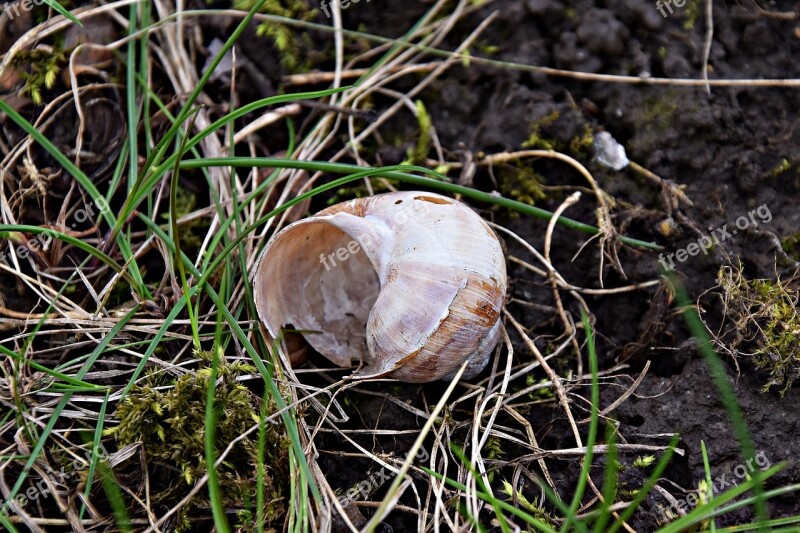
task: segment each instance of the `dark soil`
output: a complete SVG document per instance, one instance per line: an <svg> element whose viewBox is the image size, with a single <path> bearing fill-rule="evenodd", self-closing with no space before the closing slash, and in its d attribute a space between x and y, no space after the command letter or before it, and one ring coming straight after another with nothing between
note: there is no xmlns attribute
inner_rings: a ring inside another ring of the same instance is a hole
<svg viewBox="0 0 800 533"><path fill-rule="evenodd" d="M421 95L443 148L455 160L471 155L550 147L581 160L616 203L612 217L621 233L663 245L666 258L720 228L734 229L739 218L761 208L769 212L706 252L675 262L675 272L694 301L716 286L719 267L740 262L748 278L790 278L798 268L800 224L800 88L658 86L586 81L476 63L452 68ZM742 454L720 394L668 290L662 285L612 296L586 296L596 331L601 371L627 364L620 373L636 377L650 363L649 371L637 392L607 416L620 422L619 433L628 443L667 446L670 434L678 434L683 456L675 455L660 485L680 500L704 478L700 441L708 448L712 477L741 481ZM704 2L691 0L664 18L652 0L496 0L463 19L441 48L452 49L492 13L496 17L471 50L477 55L504 61L592 73L669 78L700 78L705 36ZM764 9L787 16L766 16L753 2L714 2L714 34L709 61L710 79L800 79L800 20L794 0L762 2ZM759 455L772 465L786 460L787 466L766 484L770 489L800 481L800 466L792 451L800 436L800 390L760 392L766 378L746 355L723 360ZM538 206L554 211L572 190L584 191L581 201L567 211L566 216L594 225L596 204L585 180L571 167L553 160L540 159L479 169L471 183L477 189L499 191L512 198L534 198ZM596 240L572 260L588 236L559 226L554 233L553 264L570 284L590 288L616 287L659 279L659 253L630 247L618 248L623 273L602 260ZM339 427L372 453L404 457L425 420L377 394L386 394L385 384L366 384L341 395L340 401L351 409L349 421ZM532 332L541 349L564 330L554 313L551 287L514 263L509 263L510 298L542 306L509 304L509 311ZM377 0L353 5L343 12L346 27L391 37L402 35L430 6L430 2ZM250 29L240 43L246 65L239 96L245 103L277 92L284 73L276 51ZM323 431L316 436L321 468L334 488L345 491L376 472L373 462L348 456L356 450L337 435ZM574 448L575 443L562 411L549 396L523 410L543 449ZM617 173L592 161L593 147L581 142L587 132L607 131L627 149L628 158L662 178L664 186L628 168ZM416 124L405 114L394 119L381 131L387 145L364 147L371 164L395 164L403 160L416 138ZM479 204L483 214L517 233L542 251L546 222ZM438 383L422 386L392 385L392 396L421 410L437 401L446 385ZM529 451L502 445L493 479L495 493L520 464L539 475L537 462L515 460ZM547 459L559 493L569 499L581 467L577 458ZM668 505L662 495L652 492L630 523L638 531L656 530L658 506ZM642 453L621 453L620 491L639 489L650 471L630 466ZM318 68L330 70L331 34L316 33L308 37L315 49L305 57ZM120 94L97 93L95 104L100 123L119 122ZM235 21L223 17L202 23L204 43L226 38ZM793 494L770 502L772 517L800 514L800 500ZM456 413L452 441L466 448L471 405ZM415 530L415 516L394 511L383 524L384 531ZM95 153L119 153L119 138L99 132L89 140ZM713 332L725 318L715 298L703 298L703 317ZM632 381L618 377L615 386L602 386L602 407L612 404ZM51 131L56 143L74 137L71 116ZM111 158L89 162L94 177L107 180ZM551 361L562 376L576 369L574 354ZM512 334L517 365L533 358L517 335ZM718 519L720 526L752 520L749 509ZM691 205L669 196L669 183L683 185ZM591 476L599 487L603 482L604 457L598 457ZM263 142L274 153L288 145L280 134ZM531 262L526 251L507 239L508 253ZM226 102L228 88L215 80L209 89ZM527 481L522 492L534 502L540 490ZM373 509L362 507L351 519L358 525ZM575 400L576 419L586 417L585 402ZM577 318L580 308L564 296L568 311ZM387 430L382 436L359 435L356 430ZM393 89L409 88L416 80L402 79ZM569 393L588 397L588 387L579 386ZM384 495L388 481L370 496L374 500ZM409 490L400 503L416 504ZM376 113L386 103L375 97ZM532 382L547 377L538 370ZM488 513L480 521L489 524L493 517Z"/></svg>
<svg viewBox="0 0 800 533"><path fill-rule="evenodd" d="M709 251L676 263L675 268L693 300L715 285L719 266L740 259L748 278L789 278L798 267L796 250L779 246L800 231L800 123L796 110L800 104L798 89L750 88L659 87L579 81L478 65L451 71L423 96L444 149L491 153L517 150L531 137L532 125L540 124L538 136L565 150L587 123L594 132L605 130L626 147L628 157L664 179L683 185L693 205L668 203L658 186L628 169L616 173L583 158L603 188L619 202L615 220L626 234L662 244L669 255L717 228L735 228L736 219L766 205L772 220L765 216ZM676 486L692 491L704 477L700 441L708 448L712 476L740 482L733 470L744 463L724 405L684 323L663 287L643 291L589 299L599 340L601 369L625 361L634 377L649 360L652 368L635 395L612 413L628 442L665 445L668 433L677 433L686 456L674 458L665 476L676 485L662 484L679 499L685 496ZM495 11L498 17L479 41L499 47L493 59L586 72L655 77L699 78L705 30L704 2L692 2L663 18L652 1L636 0L619 2L538 0L494 2L462 24L465 32ZM709 77L733 79L797 78L800 43L797 20L780 20L760 15L753 5L714 2L714 40L709 58ZM731 358L724 361L759 453L772 465L785 460L789 465L767 484L772 488L800 480L800 469L791 445L798 440L798 391L760 393L764 378L743 354L738 361L740 374ZM478 172L476 186L492 190L494 178L506 195L534 173L548 186L586 186L582 178L568 166L540 159L523 168L496 168L494 173ZM557 228L553 255L555 265L568 281L584 287L598 287L599 247L590 245L573 263L571 259L585 239L583 235ZM625 247L619 252L627 281L607 266L603 272L605 287L656 279L659 255ZM544 448L574 446L558 406L528 413ZM347 12L349 25L357 20L378 33L385 31L384 21L408 13L410 22L417 9L394 3ZM512 298L552 305L549 287L531 282L529 273L511 265ZM499 221L542 250L545 224L536 220L499 215ZM569 494L579 468L576 461L553 461L551 466L562 493ZM632 524L639 532L656 529L653 511L666 500L652 493ZM556 327L551 317L511 307L539 335ZM800 513L800 502L792 495L769 504L773 517ZM566 214L588 223L596 223L590 195ZM546 189L542 207L555 209L566 195ZM718 524L740 523L753 517L746 511L719 519ZM713 329L721 320L720 309L711 306L704 318ZM792 12L794 2L771 2L770 12ZM603 390L603 406L617 399L618 389ZM620 481L635 489L637 472L626 472ZM525 252L509 242L509 253L526 258ZM521 343L517 347L518 358L528 357ZM699 11L693 24L686 24L694 9ZM603 482L600 466L595 481Z"/></svg>

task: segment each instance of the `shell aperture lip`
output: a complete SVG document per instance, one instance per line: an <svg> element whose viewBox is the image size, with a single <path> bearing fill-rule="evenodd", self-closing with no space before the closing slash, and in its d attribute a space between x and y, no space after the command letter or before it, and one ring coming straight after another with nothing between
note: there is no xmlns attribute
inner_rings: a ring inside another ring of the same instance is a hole
<svg viewBox="0 0 800 533"><path fill-rule="evenodd" d="M481 372L499 339L499 319L507 284L505 259L499 240L486 222L464 203L433 193L411 191L382 194L338 204L288 226L271 238L257 264L255 278L257 311L271 336L284 324L291 323L299 330L315 330L321 333L305 335L308 343L338 366L350 366L353 361L363 364L352 376L353 380L384 377L419 383L445 378L469 359L467 378Z"/></svg>

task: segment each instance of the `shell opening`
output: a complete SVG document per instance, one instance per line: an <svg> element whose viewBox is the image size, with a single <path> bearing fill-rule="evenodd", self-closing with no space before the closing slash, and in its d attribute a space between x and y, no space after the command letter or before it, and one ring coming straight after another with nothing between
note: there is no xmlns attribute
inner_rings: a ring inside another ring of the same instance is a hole
<svg viewBox="0 0 800 533"><path fill-rule="evenodd" d="M465 376L475 376L485 365L498 339L499 315L507 283L502 250L490 227L476 213L457 201L435 194L409 191L388 194L337 204L309 218L290 225L271 239L256 267L256 307L271 336L279 337L283 326L291 323L315 349L340 367L362 362L360 370L350 377L357 379L388 376L410 382L427 382L451 375L465 360L469 362Z"/></svg>
<svg viewBox="0 0 800 533"><path fill-rule="evenodd" d="M292 323L295 329L304 331L303 335L310 345L340 366L349 366L352 360L367 360L366 323L380 290L379 277L368 256L351 236L324 220L312 219L303 225L303 232L288 232L280 234L270 246L269 254L260 262L256 275L265 280L260 294L256 294L256 302L262 316L268 317L267 328L273 337L277 337L282 327Z"/></svg>

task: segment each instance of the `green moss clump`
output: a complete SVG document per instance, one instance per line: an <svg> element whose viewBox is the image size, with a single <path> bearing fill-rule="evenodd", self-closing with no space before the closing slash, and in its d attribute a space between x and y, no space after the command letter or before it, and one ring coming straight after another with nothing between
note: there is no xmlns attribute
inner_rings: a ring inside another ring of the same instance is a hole
<svg viewBox="0 0 800 533"><path fill-rule="evenodd" d="M56 44L51 51L39 49L19 52L13 59L13 65L20 67L30 65L30 71L21 70L20 75L24 83L20 95L29 95L36 105L42 104L42 90L53 88L61 69L66 65L69 51Z"/></svg>
<svg viewBox="0 0 800 533"><path fill-rule="evenodd" d="M667 130L673 126L674 122L673 118L680 108L680 97L677 91L670 88L660 94L652 96L645 97L641 105L638 110L638 119L644 123L652 126L653 130L660 133Z"/></svg>
<svg viewBox="0 0 800 533"><path fill-rule="evenodd" d="M196 218L187 222L178 225L179 240L182 251L186 253L199 249L202 245L203 240L199 236L194 230L196 229L200 230L207 229L211 222L206 218ZM195 210L197 199L194 193L183 187L176 188L175 207L176 218L180 218L191 213ZM165 220L169 220L169 213L161 213L161 217Z"/></svg>
<svg viewBox="0 0 800 533"><path fill-rule="evenodd" d="M497 53L501 50L501 46L484 43L478 43L477 47L481 55L485 57L497 55Z"/></svg>
<svg viewBox="0 0 800 533"><path fill-rule="evenodd" d="M257 35L271 38L281 55L280 60L282 65L291 72L303 71L305 66L301 64L300 59L299 47L296 39L303 33L285 24L273 21L264 21L257 27ZM260 13L304 21L308 21L316 17L318 10L307 0L267 0L260 9ZM241 10L248 11L255 5L256 0L234 0L234 7Z"/></svg>
<svg viewBox="0 0 800 533"><path fill-rule="evenodd" d="M770 169L761 175L761 179L764 180L779 178L781 176L789 172L793 166L793 162L786 158L782 158L780 162ZM798 166L798 171L800 171L800 166Z"/></svg>
<svg viewBox="0 0 800 533"><path fill-rule="evenodd" d="M648 467L652 465L655 461L655 456L649 455L645 456L639 456L634 460L633 465L634 467L643 469Z"/></svg>
<svg viewBox="0 0 800 533"><path fill-rule="evenodd" d="M555 110L547 115L532 122L530 128L531 132L528 139L522 143L522 148L556 150L556 142L551 139L546 139L541 136L541 129L552 124L557 121L560 116L559 110Z"/></svg>
<svg viewBox="0 0 800 533"><path fill-rule="evenodd" d="M684 11L686 17L683 24L683 29L688 31L693 28L704 9L705 0L689 0Z"/></svg>
<svg viewBox="0 0 800 533"><path fill-rule="evenodd" d="M588 123L585 123L583 127L583 134L580 136L575 136L570 141L569 148L572 153L578 156L585 157L590 155L594 145L594 136L591 127Z"/></svg>
<svg viewBox="0 0 800 533"><path fill-rule="evenodd" d="M556 397L552 386L535 389L527 394L528 398L533 401L551 400ZM550 382L549 378L543 377L538 379L532 374L527 374L525 381L525 387L531 387L535 385L542 385Z"/></svg>
<svg viewBox="0 0 800 533"><path fill-rule="evenodd" d="M733 319L736 335L729 348L736 350L740 345L749 352L756 367L768 371L769 377L762 389L764 393L774 386L780 387L781 397L800 376L800 352L796 349L800 343L800 314L797 307L800 294L797 289L784 284L780 280L758 279L748 280L739 267L722 267L718 274L718 283L722 290L728 316Z"/></svg>
<svg viewBox="0 0 800 533"><path fill-rule="evenodd" d="M184 496L189 488L208 471L205 456L205 419L206 401L211 375L211 352L197 352L203 362L197 370L169 382L162 375L150 374L142 384L134 386L115 412L120 424L106 432L114 435L119 447L142 442L148 461L153 501L158 504L171 505ZM237 512L241 517L256 514L249 510L256 500L258 452L258 432L254 431L245 438L239 438L260 421L261 399L236 380L239 375L255 373L255 368L241 362L227 363L220 357L214 403L216 414L216 446L218 456L235 439L236 443L217 470L225 509ZM286 513L286 496L288 489L288 456L289 442L282 425L266 423L264 467L265 520L270 523L278 523ZM209 510L210 505L205 492L201 492L181 512L179 530L189 525L189 513L192 509ZM265 408L268 413L277 411L276 405L272 402Z"/></svg>
<svg viewBox="0 0 800 533"><path fill-rule="evenodd" d="M563 113L559 110L555 110L531 123L529 137L520 145L524 148L531 149L553 150L568 153L574 157L581 158L591 156L593 149L594 138L591 125L582 119L578 109L573 107L569 113ZM576 132L569 140L554 138L544 132L548 128L555 125L559 121L563 122L562 127L573 127ZM572 125L576 120L577 124Z"/></svg>
<svg viewBox="0 0 800 533"><path fill-rule="evenodd" d="M770 370L770 380L764 387L765 392L772 386L782 386L781 395L785 393L800 375L800 354L797 350L800 340L800 318L797 307L797 294L792 294L783 286L768 280L751 280L750 285L759 297L760 304L766 316L766 327L763 332L763 344L753 355L756 366Z"/></svg>
<svg viewBox="0 0 800 533"><path fill-rule="evenodd" d="M791 257L797 261L800 261L800 232L785 238L781 241L781 246L784 252Z"/></svg>
<svg viewBox="0 0 800 533"><path fill-rule="evenodd" d="M544 188L544 177L535 171L531 165L518 162L512 167L495 172L500 182L500 191L505 196L521 202L533 205L547 197Z"/></svg>
<svg viewBox="0 0 800 533"><path fill-rule="evenodd" d="M637 124L641 125L636 134L626 142L626 151L629 155L645 154L664 147L665 137L674 127L674 117L679 113L692 113L696 111L696 106L684 98L673 88L659 88L639 101L631 104L631 119Z"/></svg>
<svg viewBox="0 0 800 533"><path fill-rule="evenodd" d="M533 501L528 500L524 494L520 490L516 489L507 481L502 480L503 487L499 492L507 496L510 501L518 502L519 506L535 518L553 527L557 527L558 523L554 517L547 511L539 500Z"/></svg>
<svg viewBox="0 0 800 533"><path fill-rule="evenodd" d="M422 101L416 100L417 119L419 128L419 137L413 149L409 149L406 160L402 164L421 165L425 163L432 144L432 121Z"/></svg>

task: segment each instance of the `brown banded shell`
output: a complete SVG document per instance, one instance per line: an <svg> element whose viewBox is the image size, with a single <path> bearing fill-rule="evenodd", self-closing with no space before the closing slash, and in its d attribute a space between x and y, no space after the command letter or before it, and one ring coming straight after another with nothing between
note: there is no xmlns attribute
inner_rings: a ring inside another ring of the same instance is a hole
<svg viewBox="0 0 800 533"><path fill-rule="evenodd" d="M419 383L446 378L468 360L465 378L474 377L484 368L499 338L499 318L507 286L506 265L499 240L486 222L466 205L438 194L418 192L394 192L341 203L292 224L276 234L266 246L255 267L254 286L257 311L271 337L279 338L283 327L289 325L301 332L311 346L334 363L344 367L361 363L353 378L389 377Z"/></svg>

